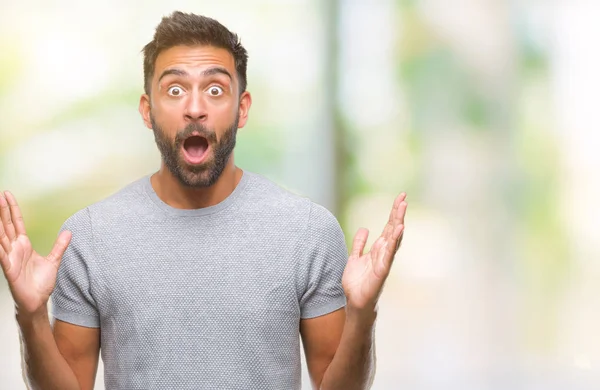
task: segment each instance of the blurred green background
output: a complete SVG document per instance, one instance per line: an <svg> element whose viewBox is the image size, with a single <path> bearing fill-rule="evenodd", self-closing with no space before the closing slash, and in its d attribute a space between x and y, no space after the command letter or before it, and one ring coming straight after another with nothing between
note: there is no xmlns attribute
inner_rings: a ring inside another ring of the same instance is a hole
<svg viewBox="0 0 600 390"><path fill-rule="evenodd" d="M240 36L249 53L248 88L254 97L248 125L240 131L235 154L238 166L265 175L289 189L326 206L339 218L349 241L360 226L371 229L370 243L381 231L396 193L407 191L409 206L405 239L382 298L378 329L378 375L373 389L574 389L600 383L600 305L595 297L600 293L600 181L599 126L600 52L596 43L600 28L594 16L600 14L600 3L592 1L396 0L145 1L108 0L103 2L4 0L0 4L0 189L10 189L21 202L29 234L37 251L48 252L62 223L74 212L113 193L126 184L159 168L159 157L151 132L144 127L136 108L142 91L142 47L150 40L161 17L177 9L214 17ZM0 388L21 389L18 337L6 281L0 278Z"/></svg>

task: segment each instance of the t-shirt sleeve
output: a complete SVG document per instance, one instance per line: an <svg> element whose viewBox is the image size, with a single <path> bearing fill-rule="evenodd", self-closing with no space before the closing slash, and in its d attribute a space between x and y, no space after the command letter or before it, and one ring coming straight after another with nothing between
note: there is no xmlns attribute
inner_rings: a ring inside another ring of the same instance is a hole
<svg viewBox="0 0 600 390"><path fill-rule="evenodd" d="M336 218L326 209L312 202L306 241L308 256L304 258L301 279L303 283L303 290L300 301L301 318L305 319L317 317L327 314L345 306L346 300L341 281L348 258L348 253L343 232Z"/></svg>
<svg viewBox="0 0 600 390"><path fill-rule="evenodd" d="M51 296L51 312L53 317L62 321L81 326L96 328L100 326L98 309L94 297L92 285L93 278L91 267L93 260L93 252L92 248L93 242L89 211L85 209L80 211L67 220L62 227L61 231L68 230L72 232L72 238L59 266L55 288Z"/></svg>

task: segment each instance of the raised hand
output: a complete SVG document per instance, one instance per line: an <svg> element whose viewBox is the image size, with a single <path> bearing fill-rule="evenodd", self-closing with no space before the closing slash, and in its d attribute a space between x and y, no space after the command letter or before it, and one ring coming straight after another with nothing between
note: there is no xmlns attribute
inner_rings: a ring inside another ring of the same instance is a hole
<svg viewBox="0 0 600 390"><path fill-rule="evenodd" d="M381 235L373 244L370 251L362 254L369 234L368 230L363 228L359 229L354 238L350 256L342 278L342 284L346 295L349 308L373 310L376 306L379 297L382 291L384 283L389 274L394 258L402 240L404 229L404 219L407 207L406 194L402 192L395 200L387 223Z"/></svg>
<svg viewBox="0 0 600 390"><path fill-rule="evenodd" d="M14 196L10 192L0 193L0 264L9 286L19 314L27 315L37 313L41 310L46 310L46 304L55 286L58 269L61 259L71 239L71 233L66 231L60 234L50 254L45 257L40 255L33 250L30 240L27 236L21 212Z"/></svg>

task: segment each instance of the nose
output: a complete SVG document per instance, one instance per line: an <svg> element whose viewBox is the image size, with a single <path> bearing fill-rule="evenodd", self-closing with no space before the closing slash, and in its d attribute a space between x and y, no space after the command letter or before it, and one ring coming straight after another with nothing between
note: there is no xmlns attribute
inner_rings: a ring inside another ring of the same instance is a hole
<svg viewBox="0 0 600 390"><path fill-rule="evenodd" d="M186 105L184 114L186 121L193 122L198 122L206 120L207 116L207 111L205 102L202 97L202 94L197 91L195 91L190 95Z"/></svg>

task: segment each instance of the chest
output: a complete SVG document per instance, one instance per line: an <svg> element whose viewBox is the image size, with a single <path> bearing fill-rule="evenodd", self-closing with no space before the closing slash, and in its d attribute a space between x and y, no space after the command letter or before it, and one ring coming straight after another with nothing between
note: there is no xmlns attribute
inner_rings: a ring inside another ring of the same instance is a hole
<svg viewBox="0 0 600 390"><path fill-rule="evenodd" d="M101 316L117 319L159 315L186 321L192 321L205 313L224 313L280 312L287 317L299 315L298 300L296 288L296 247L293 242L275 238L261 237L244 230L226 228L216 234L204 234L201 228L188 228L168 233L149 227L140 232L131 232L130 237L108 243L101 243L97 250L102 266L104 293L100 303Z"/></svg>

